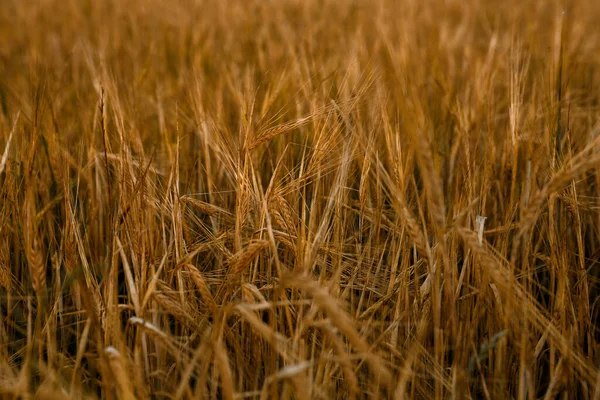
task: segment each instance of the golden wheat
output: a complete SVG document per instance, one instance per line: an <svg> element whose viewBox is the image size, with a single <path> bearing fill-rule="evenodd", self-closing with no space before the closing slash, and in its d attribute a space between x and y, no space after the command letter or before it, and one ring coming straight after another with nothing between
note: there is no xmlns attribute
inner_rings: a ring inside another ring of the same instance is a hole
<svg viewBox="0 0 600 400"><path fill-rule="evenodd" d="M0 12L0 398L350 399L600 399L600 233L597 227L600 216L600 31L600 5L593 1L379 0L181 0L173 3L156 0L4 0Z"/></svg>

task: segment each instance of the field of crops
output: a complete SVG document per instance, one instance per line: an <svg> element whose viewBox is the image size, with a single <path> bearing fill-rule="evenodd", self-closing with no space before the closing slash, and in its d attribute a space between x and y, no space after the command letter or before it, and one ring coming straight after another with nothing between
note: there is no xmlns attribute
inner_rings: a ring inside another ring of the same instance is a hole
<svg viewBox="0 0 600 400"><path fill-rule="evenodd" d="M0 9L0 398L79 399L505 399L600 399L600 4L590 0L1 0Z"/></svg>

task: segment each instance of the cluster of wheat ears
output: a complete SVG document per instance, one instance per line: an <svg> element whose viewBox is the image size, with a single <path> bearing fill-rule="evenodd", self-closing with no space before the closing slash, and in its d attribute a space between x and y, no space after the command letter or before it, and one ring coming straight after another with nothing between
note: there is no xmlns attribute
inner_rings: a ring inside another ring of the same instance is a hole
<svg viewBox="0 0 600 400"><path fill-rule="evenodd" d="M1 0L0 11L0 398L207 399L275 398L292 399L376 398L457 399L600 399L600 30L600 5L590 0L372 0Z"/></svg>

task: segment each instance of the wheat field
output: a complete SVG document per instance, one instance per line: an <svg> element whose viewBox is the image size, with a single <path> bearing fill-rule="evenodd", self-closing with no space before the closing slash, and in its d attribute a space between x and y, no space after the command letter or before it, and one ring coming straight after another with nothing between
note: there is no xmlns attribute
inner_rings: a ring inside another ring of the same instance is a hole
<svg viewBox="0 0 600 400"><path fill-rule="evenodd" d="M600 4L590 0L372 0L2 0L0 15L0 397L10 399L243 399L600 399Z"/></svg>

